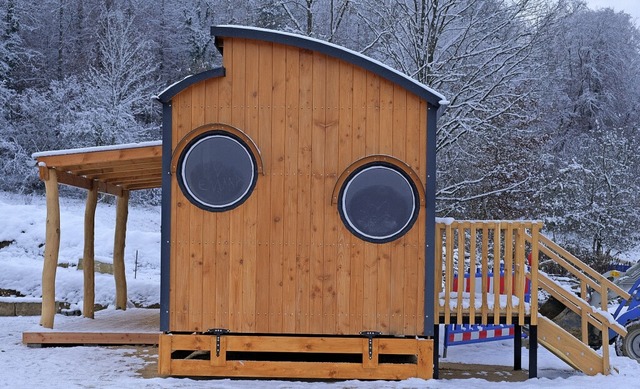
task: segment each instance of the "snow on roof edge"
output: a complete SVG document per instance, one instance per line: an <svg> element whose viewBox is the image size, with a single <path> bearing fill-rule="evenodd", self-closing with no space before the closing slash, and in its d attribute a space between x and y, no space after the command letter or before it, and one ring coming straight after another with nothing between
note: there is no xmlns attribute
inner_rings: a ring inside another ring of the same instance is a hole
<svg viewBox="0 0 640 389"><path fill-rule="evenodd" d="M253 31L272 34L278 34L284 36L288 36L293 38L306 40L331 47L335 49L343 51L373 63L401 77L421 88L422 88L431 93L439 99L439 104L448 106L449 102L446 97L432 88L405 74L383 63L378 60L365 55L348 48L329 42L315 38L287 32L256 27L237 25L218 25L213 27L239 29L250 31Z"/></svg>
<svg viewBox="0 0 640 389"><path fill-rule="evenodd" d="M135 143L102 146L90 147L71 149L55 150L39 152L34 153L31 155L34 160L41 157L63 155L85 153L90 152L94 152L115 150L137 148L143 147L158 146L162 145L162 141L158 140L156 141L150 141Z"/></svg>

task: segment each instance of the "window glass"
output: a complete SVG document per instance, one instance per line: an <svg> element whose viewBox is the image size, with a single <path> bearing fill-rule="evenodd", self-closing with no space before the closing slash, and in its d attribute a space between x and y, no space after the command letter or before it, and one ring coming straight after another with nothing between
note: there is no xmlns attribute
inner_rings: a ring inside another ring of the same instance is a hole
<svg viewBox="0 0 640 389"><path fill-rule="evenodd" d="M224 132L212 134L207 134L193 141L183 152L178 169L179 173L179 181L184 193L193 203L202 208L214 211L221 211L234 208L244 202L254 188L256 180L256 164L255 159L249 149L243 142Z"/></svg>
<svg viewBox="0 0 640 389"><path fill-rule="evenodd" d="M398 238L411 228L417 216L419 208L419 198L414 184L397 168L377 163L363 167L349 176L342 187L339 202L339 209L341 217L348 229L363 240L379 243L387 242Z"/></svg>

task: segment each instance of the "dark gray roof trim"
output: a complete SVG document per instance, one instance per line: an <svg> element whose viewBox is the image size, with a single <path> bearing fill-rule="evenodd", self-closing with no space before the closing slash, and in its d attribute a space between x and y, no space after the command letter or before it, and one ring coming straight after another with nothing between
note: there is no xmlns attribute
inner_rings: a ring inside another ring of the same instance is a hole
<svg viewBox="0 0 640 389"><path fill-rule="evenodd" d="M347 62L365 69L400 86L422 98L437 108L449 104L443 95L412 78L389 67L380 62L356 52L334 44L309 37L267 29L241 26L224 25L211 27L211 33L216 39L216 45L222 53L224 37L232 37L258 40L293 46L318 52Z"/></svg>
<svg viewBox="0 0 640 389"><path fill-rule="evenodd" d="M176 95L183 90L184 90L192 85L197 83L211 78L224 77L226 73L225 67L220 67L212 69L193 75L187 77L180 81L173 84L167 88L156 97L156 99L163 103L167 103Z"/></svg>

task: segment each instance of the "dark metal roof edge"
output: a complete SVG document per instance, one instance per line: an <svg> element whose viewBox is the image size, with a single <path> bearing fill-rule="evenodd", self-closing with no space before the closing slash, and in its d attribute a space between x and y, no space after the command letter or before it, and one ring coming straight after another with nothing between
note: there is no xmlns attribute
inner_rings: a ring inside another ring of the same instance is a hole
<svg viewBox="0 0 640 389"><path fill-rule="evenodd" d="M169 102L172 98L180 92L197 83L212 78L223 77L226 75L226 71L224 67L219 67L217 68L210 69L194 75L189 76L180 81L175 83L168 87L156 97L157 100L163 103Z"/></svg>
<svg viewBox="0 0 640 389"><path fill-rule="evenodd" d="M211 33L215 38L215 43L218 49L222 53L223 37L232 37L259 40L293 46L314 51L340 59L365 69L400 86L422 98L437 108L448 104L446 98L438 92L412 78L389 67L376 60L346 48L327 42L304 36L272 30L243 26L223 25L211 27Z"/></svg>

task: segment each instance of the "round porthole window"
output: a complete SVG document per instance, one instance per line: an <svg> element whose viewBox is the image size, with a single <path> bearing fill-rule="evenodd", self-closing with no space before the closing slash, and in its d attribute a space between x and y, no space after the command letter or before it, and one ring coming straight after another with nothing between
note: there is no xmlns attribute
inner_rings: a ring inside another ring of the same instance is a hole
<svg viewBox="0 0 640 389"><path fill-rule="evenodd" d="M256 183L256 161L248 146L241 140L224 131L213 131L204 134L191 142L182 152L177 169L179 185L186 196L192 203L201 208L211 211L223 211L232 209L243 203L250 195Z"/></svg>
<svg viewBox="0 0 640 389"><path fill-rule="evenodd" d="M413 225L417 217L419 209L419 195L414 183L405 173L393 165L377 162L360 168L348 176L340 191L338 206L340 215L345 225L353 234L366 241L377 243L384 243L397 239L406 233Z"/></svg>

